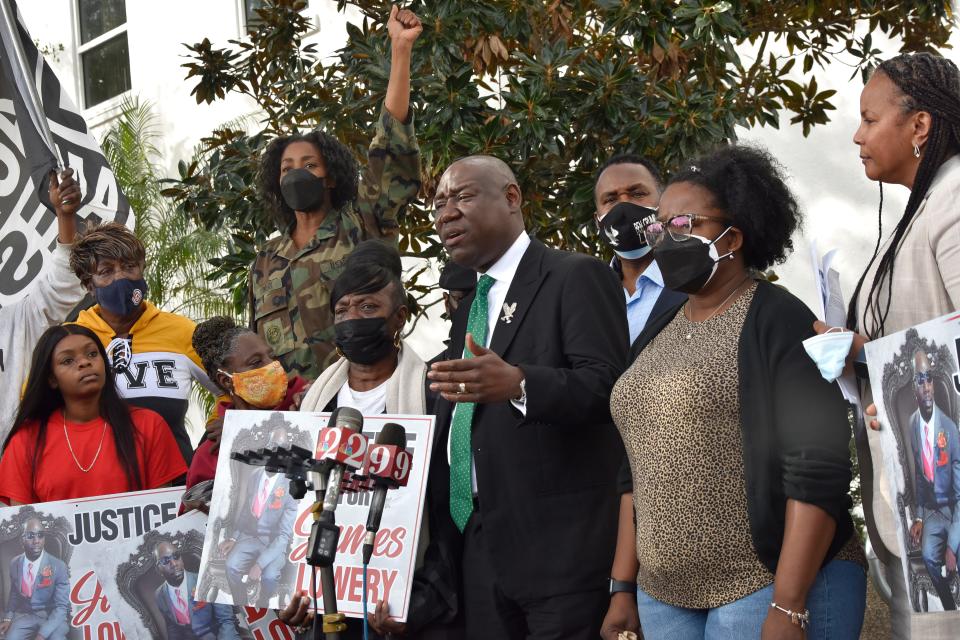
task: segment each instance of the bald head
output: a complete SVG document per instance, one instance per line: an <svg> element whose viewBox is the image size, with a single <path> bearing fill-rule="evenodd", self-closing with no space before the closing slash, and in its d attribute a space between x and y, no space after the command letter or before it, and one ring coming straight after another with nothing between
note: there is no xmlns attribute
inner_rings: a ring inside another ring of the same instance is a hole
<svg viewBox="0 0 960 640"><path fill-rule="evenodd" d="M450 165L439 180L434 201L435 227L451 259L461 266L483 273L500 258L524 230L524 223L521 209L522 197L515 175L508 165L500 159L485 155L475 155L458 160Z"/></svg>
<svg viewBox="0 0 960 640"><path fill-rule="evenodd" d="M38 517L31 517L24 522L24 528L22 537L22 541L24 552L27 558L32 561L36 560L44 550L45 544L45 533L42 522Z"/></svg>
<svg viewBox="0 0 960 640"><path fill-rule="evenodd" d="M510 167L503 161L493 156L485 155L475 155L462 158L455 161L448 167L447 172L453 168L460 165L472 167L479 171L483 176L496 182L502 185L517 185L517 181L514 173Z"/></svg>

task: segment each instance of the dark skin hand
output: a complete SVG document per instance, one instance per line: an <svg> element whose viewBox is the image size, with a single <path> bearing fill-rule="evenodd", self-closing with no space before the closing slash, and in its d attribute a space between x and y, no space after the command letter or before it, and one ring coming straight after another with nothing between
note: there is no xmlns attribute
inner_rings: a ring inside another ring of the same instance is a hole
<svg viewBox="0 0 960 640"><path fill-rule="evenodd" d="M617 541L613 565L610 576L623 582L635 582L639 567L635 546L636 534L632 493L623 493L620 500ZM640 623L636 597L632 593L619 592L611 596L609 607L601 626L601 637L605 640L617 640L621 631L640 632Z"/></svg>
<svg viewBox="0 0 960 640"><path fill-rule="evenodd" d="M389 615L388 606L386 601L380 601L377 605L374 614L368 614L367 619L370 626L376 633L384 636L388 634L403 635L406 633L406 624L391 619Z"/></svg>
<svg viewBox="0 0 960 640"><path fill-rule="evenodd" d="M295 595L282 611L277 612L279 619L290 626L296 626L309 627L313 622L314 617L311 608L311 600L305 591L301 591Z"/></svg>
<svg viewBox="0 0 960 640"><path fill-rule="evenodd" d="M430 387L432 391L441 393L442 397L451 402L496 403L518 398L521 394L520 384L524 377L523 371L518 367L507 363L491 350L477 345L470 333L466 335L466 346L475 357L467 359L449 360L433 364L427 377L432 381ZM465 384L466 392L460 393L460 383Z"/></svg>
<svg viewBox="0 0 960 640"><path fill-rule="evenodd" d="M66 168L58 177L56 173L51 171L49 175L49 186L48 195L58 219L58 239L61 244L72 244L76 233L75 215L81 205L82 194L79 184L73 177L74 169Z"/></svg>
<svg viewBox="0 0 960 640"><path fill-rule="evenodd" d="M300 591L278 615L280 620L291 626L309 627L313 623L314 617L310 598L305 591ZM389 618L388 607L386 601L381 601L373 614L368 614L367 619L369 625L378 635L385 635L389 634L402 635L406 633L406 625Z"/></svg>

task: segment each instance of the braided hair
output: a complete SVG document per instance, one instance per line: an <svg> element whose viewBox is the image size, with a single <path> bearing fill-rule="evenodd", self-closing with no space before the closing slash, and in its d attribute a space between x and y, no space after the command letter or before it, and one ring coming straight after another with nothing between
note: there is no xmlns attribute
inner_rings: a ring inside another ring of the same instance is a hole
<svg viewBox="0 0 960 640"><path fill-rule="evenodd" d="M238 336L254 332L245 326L237 326L233 319L223 316L215 316L197 325L192 336L192 346L197 353L205 370L212 381L216 380L217 371L223 367L228 357L232 355Z"/></svg>
<svg viewBox="0 0 960 640"><path fill-rule="evenodd" d="M910 196L904 212L895 229L889 246L880 259L877 271L869 290L864 316L872 319L873 329L858 328L857 306L863 283L879 252L879 241L873 257L858 281L848 309L847 326L855 330L866 330L868 337L872 339L882 336L892 300L892 285L896 254L907 229L941 166L951 157L960 151L960 71L952 61L929 53L902 54L880 64L876 70L887 76L903 94L900 104L902 112L907 114L923 110L931 115L931 125L924 153L917 170ZM880 294L885 284L887 288L883 302Z"/></svg>

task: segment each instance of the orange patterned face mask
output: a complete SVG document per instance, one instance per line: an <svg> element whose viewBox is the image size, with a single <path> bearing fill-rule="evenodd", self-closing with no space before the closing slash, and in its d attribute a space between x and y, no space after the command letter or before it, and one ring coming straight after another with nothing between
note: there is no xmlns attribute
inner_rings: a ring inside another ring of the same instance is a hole
<svg viewBox="0 0 960 640"><path fill-rule="evenodd" d="M232 380L234 388L233 393L254 407L265 409L271 409L277 407L284 399L288 386L288 379L286 373L278 360L257 369L232 374L219 370Z"/></svg>

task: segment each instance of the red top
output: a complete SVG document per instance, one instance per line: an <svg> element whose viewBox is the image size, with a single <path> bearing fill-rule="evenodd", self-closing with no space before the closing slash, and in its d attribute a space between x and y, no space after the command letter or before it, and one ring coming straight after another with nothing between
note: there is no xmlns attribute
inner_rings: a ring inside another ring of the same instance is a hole
<svg viewBox="0 0 960 640"><path fill-rule="evenodd" d="M186 480L186 487L189 488L198 483L215 477L219 451L218 446L209 440L205 440L199 446L194 453ZM283 401L273 410L282 411L290 410L293 404L293 397L307 386L307 381L297 375L288 381L287 393ZM227 409L232 409L232 403L221 401L216 407L218 415L223 417Z"/></svg>
<svg viewBox="0 0 960 640"><path fill-rule="evenodd" d="M10 504L11 500L26 504L82 498L131 491L117 454L111 429L100 418L84 423L65 422L73 455L64 432L64 418L61 410L56 410L49 418L44 449L40 456L35 474L32 473L35 443L38 436L39 424L35 422L25 426L14 435L0 460L0 501ZM136 447L143 490L158 488L184 474L187 468L170 428L158 414L148 409L130 407L132 421L137 430ZM97 458L89 472L83 473L77 462L85 468L93 462ZM102 438L103 442L99 457L95 457Z"/></svg>

